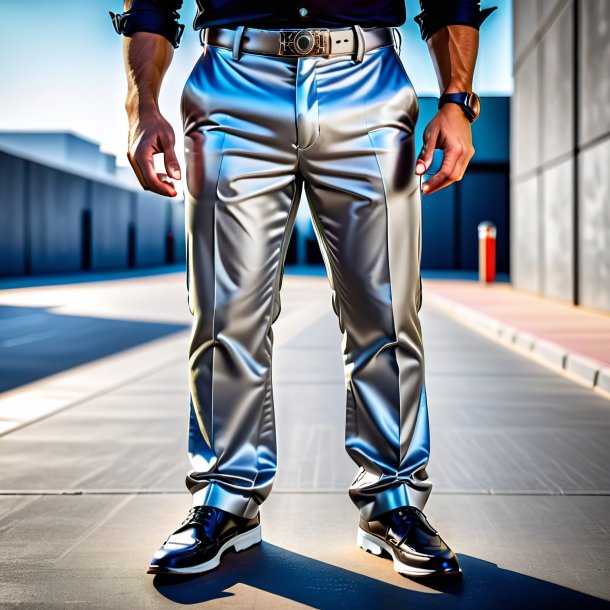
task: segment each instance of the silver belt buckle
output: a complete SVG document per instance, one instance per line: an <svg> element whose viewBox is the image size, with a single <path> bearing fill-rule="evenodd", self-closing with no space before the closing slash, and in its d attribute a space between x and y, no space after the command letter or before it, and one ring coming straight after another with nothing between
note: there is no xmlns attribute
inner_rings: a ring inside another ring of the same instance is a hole
<svg viewBox="0 0 610 610"><path fill-rule="evenodd" d="M324 55L328 55L330 51L330 32L328 28L323 29L281 30L279 38L279 55L301 56Z"/></svg>

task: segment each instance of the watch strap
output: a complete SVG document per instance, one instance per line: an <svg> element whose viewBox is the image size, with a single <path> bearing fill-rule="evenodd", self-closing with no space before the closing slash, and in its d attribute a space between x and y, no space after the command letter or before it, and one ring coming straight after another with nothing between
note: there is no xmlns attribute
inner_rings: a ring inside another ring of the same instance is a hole
<svg viewBox="0 0 610 610"><path fill-rule="evenodd" d="M447 93L440 96L438 104L438 110L447 103L454 103L460 106L470 122L473 122L476 117L468 104L468 98L470 94L467 92L456 92L452 93Z"/></svg>

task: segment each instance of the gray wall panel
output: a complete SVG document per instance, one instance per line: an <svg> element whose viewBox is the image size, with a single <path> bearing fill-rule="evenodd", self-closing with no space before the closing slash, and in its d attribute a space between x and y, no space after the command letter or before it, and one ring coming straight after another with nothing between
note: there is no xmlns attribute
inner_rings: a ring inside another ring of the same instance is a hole
<svg viewBox="0 0 610 610"><path fill-rule="evenodd" d="M574 201L573 184L573 169L574 161L570 159L543 172L543 183L544 203L542 216L544 236L543 242L544 250L543 272L544 276L544 295L573 302L573 279L574 259L573 236L574 227L573 218L573 205Z"/></svg>
<svg viewBox="0 0 610 610"><path fill-rule="evenodd" d="M93 183L91 207L92 211L92 269L126 268L128 264L128 227L131 216L131 205L132 193L114 187L99 183Z"/></svg>
<svg viewBox="0 0 610 610"><path fill-rule="evenodd" d="M540 4L539 0L513 0L514 35L513 40L515 62L519 61L525 49L532 41L536 33L536 29L539 18Z"/></svg>
<svg viewBox="0 0 610 610"><path fill-rule="evenodd" d="M514 0L515 20L515 93L511 105L511 173L513 189L511 203L511 278L516 287L543 292L547 296L610 311L610 86L610 0ZM578 142L573 141L576 131Z"/></svg>
<svg viewBox="0 0 610 610"><path fill-rule="evenodd" d="M552 13L554 13L559 10L561 10L562 5L566 5L566 0L534 0L534 2L539 2L540 6L539 11L539 19L540 23L544 23L548 20Z"/></svg>
<svg viewBox="0 0 610 610"><path fill-rule="evenodd" d="M579 281L580 301L583 305L610 311L610 141L606 140L580 154L579 161L579 192L578 196L580 253L579 264Z"/></svg>
<svg viewBox="0 0 610 610"><path fill-rule="evenodd" d="M573 34L573 6L570 1L564 8L548 29L541 43L542 73L543 85L542 140L541 161L545 163L572 152L574 147L574 140L573 59L574 47Z"/></svg>
<svg viewBox="0 0 610 610"><path fill-rule="evenodd" d="M538 47L528 55L515 76L515 87L513 97L511 101L511 143L512 157L511 174L516 177L534 169L538 166L540 158L540 125L538 111L539 98Z"/></svg>
<svg viewBox="0 0 610 610"><path fill-rule="evenodd" d="M525 180L512 184L511 215L511 276L513 284L518 288L538 293L541 289L540 277L541 257L539 240L540 212L539 179L537 175Z"/></svg>
<svg viewBox="0 0 610 610"><path fill-rule="evenodd" d="M22 159L0 152L0 208L0 274L21 274L25 272L25 172L26 162Z"/></svg>
<svg viewBox="0 0 610 610"><path fill-rule="evenodd" d="M150 193L142 192L137 195L136 210L136 266L159 265L165 263L165 245L169 203L167 199Z"/></svg>
<svg viewBox="0 0 610 610"><path fill-rule="evenodd" d="M579 4L580 43L579 68L580 106L579 110L580 132L580 143L586 143L610 132L610 2L606 0L582 0Z"/></svg>
<svg viewBox="0 0 610 610"><path fill-rule="evenodd" d="M82 209L86 206L87 184L85 179L57 170L33 163L30 170L29 188L30 194L30 219L31 269L32 273L40 273L58 271L77 271L81 269L82 224L81 219Z"/></svg>

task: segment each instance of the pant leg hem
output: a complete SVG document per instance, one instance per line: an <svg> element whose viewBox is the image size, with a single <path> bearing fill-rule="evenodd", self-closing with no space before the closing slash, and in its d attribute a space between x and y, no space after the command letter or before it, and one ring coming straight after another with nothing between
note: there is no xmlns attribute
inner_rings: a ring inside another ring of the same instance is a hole
<svg viewBox="0 0 610 610"><path fill-rule="evenodd" d="M417 487L403 481L399 481L396 486L391 487L375 493L374 490L367 491L366 488L351 488L349 492L351 498L356 505L360 512L361 517L367 521L373 520L380 515L387 512L403 506L414 506L422 511L426 503L431 492L432 484L428 484L424 482L418 482Z"/></svg>
<svg viewBox="0 0 610 610"><path fill-rule="evenodd" d="M238 516L250 519L255 517L259 510L259 504L250 496L246 494L238 494L227 490L216 483L212 482L192 493L192 506L212 506Z"/></svg>

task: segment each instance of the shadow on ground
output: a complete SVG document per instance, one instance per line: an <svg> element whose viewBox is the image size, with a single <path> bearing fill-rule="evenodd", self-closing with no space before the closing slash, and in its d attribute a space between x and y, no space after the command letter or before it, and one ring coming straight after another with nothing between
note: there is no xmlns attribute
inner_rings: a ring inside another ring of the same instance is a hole
<svg viewBox="0 0 610 610"><path fill-rule="evenodd" d="M302 604L322 610L339 610L424 608L428 609L461 608L507 610L535 608L540 609L571 608L581 610L606 609L610 607L608 602L567 588L500 568L495 564L465 555L459 555L464 573L463 577L450 577L421 579L417 582L430 590L422 592L410 590L294 553L263 541L257 548L241 554L228 553L219 568L205 574L186 576L158 575L154 577L154 587L166 598L176 603L187 605L231 597L236 594L227 590L237 585L245 585ZM371 557L375 561L383 560Z"/></svg>
<svg viewBox="0 0 610 610"><path fill-rule="evenodd" d="M128 320L110 319L56 314L44 308L5 306L0 306L0 393L63 371L184 330L188 327L183 324L153 323Z"/></svg>

